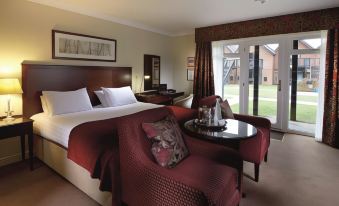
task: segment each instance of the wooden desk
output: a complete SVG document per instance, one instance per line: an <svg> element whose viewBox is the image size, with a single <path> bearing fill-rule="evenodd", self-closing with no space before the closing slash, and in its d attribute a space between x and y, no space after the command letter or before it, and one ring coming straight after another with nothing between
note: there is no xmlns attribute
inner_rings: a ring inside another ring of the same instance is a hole
<svg viewBox="0 0 339 206"><path fill-rule="evenodd" d="M173 103L173 99L181 96L184 95L184 92L165 92L152 91L148 92L140 93L135 94L136 97L138 101L156 104L167 105L172 105Z"/></svg>

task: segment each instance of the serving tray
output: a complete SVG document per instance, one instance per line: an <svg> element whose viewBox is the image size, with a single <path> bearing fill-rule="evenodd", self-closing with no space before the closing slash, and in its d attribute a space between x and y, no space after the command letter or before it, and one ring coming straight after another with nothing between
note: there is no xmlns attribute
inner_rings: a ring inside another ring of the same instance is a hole
<svg viewBox="0 0 339 206"><path fill-rule="evenodd" d="M193 123L194 125L203 129L217 131L222 131L226 129L227 121L225 120L219 120L217 124L207 124L203 122L201 122L197 119L194 119Z"/></svg>

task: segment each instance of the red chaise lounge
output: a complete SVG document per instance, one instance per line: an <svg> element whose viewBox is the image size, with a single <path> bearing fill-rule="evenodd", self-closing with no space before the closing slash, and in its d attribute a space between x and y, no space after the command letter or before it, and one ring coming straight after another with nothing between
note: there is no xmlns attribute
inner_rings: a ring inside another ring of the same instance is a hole
<svg viewBox="0 0 339 206"><path fill-rule="evenodd" d="M242 159L240 155L232 150L227 148L192 138L182 133L190 154L190 155L173 168L169 169L159 166L155 161L151 153L151 144L142 128L142 123L152 123L163 119L172 113L168 108L164 107L141 112L122 118L119 124L118 130L120 153L120 159L122 194L122 201L128 205L146 205L150 206L157 205L213 205L234 206L239 205L241 195Z"/></svg>

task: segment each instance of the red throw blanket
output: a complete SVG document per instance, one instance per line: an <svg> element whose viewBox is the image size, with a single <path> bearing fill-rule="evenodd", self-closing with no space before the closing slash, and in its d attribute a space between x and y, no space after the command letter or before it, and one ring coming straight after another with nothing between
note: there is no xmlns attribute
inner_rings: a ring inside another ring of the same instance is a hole
<svg viewBox="0 0 339 206"><path fill-rule="evenodd" d="M117 122L118 122L120 118L114 118L110 119L85 123L77 126L70 133L68 149L68 158L89 171L92 178L100 178L100 190L105 191L112 191L112 205L120 205L120 191L119 164L118 139L116 133Z"/></svg>

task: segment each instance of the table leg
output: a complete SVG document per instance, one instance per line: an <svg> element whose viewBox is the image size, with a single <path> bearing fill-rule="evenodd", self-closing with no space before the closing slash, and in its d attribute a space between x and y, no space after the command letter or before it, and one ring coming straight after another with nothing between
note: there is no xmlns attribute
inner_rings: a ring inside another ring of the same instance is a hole
<svg viewBox="0 0 339 206"><path fill-rule="evenodd" d="M25 160L25 134L22 134L20 137L21 147L21 151L22 161Z"/></svg>
<svg viewBox="0 0 339 206"><path fill-rule="evenodd" d="M28 136L29 152L30 169L31 170L33 170L33 134L31 133L29 133Z"/></svg>

